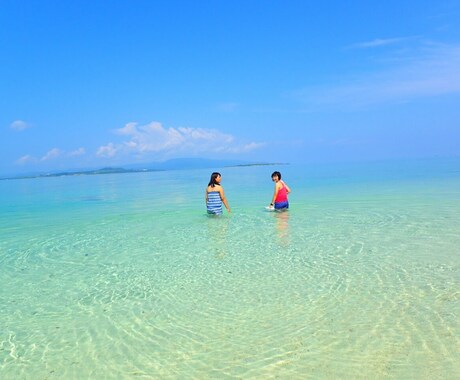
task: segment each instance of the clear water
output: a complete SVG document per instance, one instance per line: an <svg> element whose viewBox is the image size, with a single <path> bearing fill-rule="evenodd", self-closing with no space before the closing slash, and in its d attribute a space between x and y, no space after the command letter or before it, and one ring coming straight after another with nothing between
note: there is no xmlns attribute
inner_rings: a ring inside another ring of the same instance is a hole
<svg viewBox="0 0 460 380"><path fill-rule="evenodd" d="M223 184L233 213L222 217L208 217L205 212L204 192L211 170L203 170L12 180L0 181L0 373L1 379L267 379L396 378L455 379L460 375L460 160L319 167L297 166L220 168ZM291 209L285 213L264 211L272 196L271 171L279 169L293 191L290 197Z"/></svg>

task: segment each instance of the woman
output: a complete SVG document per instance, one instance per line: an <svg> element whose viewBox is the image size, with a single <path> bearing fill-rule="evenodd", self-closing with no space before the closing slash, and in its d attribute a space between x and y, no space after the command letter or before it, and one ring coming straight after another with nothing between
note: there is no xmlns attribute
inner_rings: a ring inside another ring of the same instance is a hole
<svg viewBox="0 0 460 380"><path fill-rule="evenodd" d="M217 172L213 172L211 176L210 180L206 189L206 196L207 214L220 215L222 214L222 202L226 208L229 213L231 212L226 198L224 194L224 190L220 184L221 180L221 174Z"/></svg>
<svg viewBox="0 0 460 380"><path fill-rule="evenodd" d="M289 204L287 194L291 192L290 188L286 185L284 181L281 180L281 173L278 171L276 171L271 174L272 179L275 183L274 193L271 201L270 208L274 208L277 210L286 210L289 208Z"/></svg>

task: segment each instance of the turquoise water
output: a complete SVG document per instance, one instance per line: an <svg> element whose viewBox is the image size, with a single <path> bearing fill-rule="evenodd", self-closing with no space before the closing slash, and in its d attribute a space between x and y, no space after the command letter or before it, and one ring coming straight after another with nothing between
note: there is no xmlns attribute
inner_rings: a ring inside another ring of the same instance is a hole
<svg viewBox="0 0 460 380"><path fill-rule="evenodd" d="M291 379L372 378L455 379L460 374L460 160L444 160L325 166L268 166L218 168L233 214L217 218L205 215L204 192L211 170L198 170L11 180L0 181L0 378L5 379ZM272 196L271 172L279 169L293 191L290 197L291 209L285 213L264 211Z"/></svg>

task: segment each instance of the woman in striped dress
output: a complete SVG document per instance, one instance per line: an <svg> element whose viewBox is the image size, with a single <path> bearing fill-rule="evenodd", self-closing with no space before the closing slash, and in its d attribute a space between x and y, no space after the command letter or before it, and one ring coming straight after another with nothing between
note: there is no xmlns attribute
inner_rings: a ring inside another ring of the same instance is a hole
<svg viewBox="0 0 460 380"><path fill-rule="evenodd" d="M224 188L220 185L221 179L221 174L217 172L213 172L210 179L209 183L206 189L206 198L207 212L208 214L221 215L222 213L222 202L229 213L231 212L226 198L224 194Z"/></svg>

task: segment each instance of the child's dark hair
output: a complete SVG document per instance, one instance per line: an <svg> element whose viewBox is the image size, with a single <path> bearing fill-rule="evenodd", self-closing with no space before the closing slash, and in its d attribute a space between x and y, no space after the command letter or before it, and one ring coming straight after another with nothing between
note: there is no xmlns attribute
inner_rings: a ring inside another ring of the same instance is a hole
<svg viewBox="0 0 460 380"><path fill-rule="evenodd" d="M215 187L215 185L218 185L218 181L217 183L216 178L221 176L221 174L217 172L213 172L211 175L210 182L209 180L208 186Z"/></svg>
<svg viewBox="0 0 460 380"><path fill-rule="evenodd" d="M281 180L281 173L278 171L276 171L272 173L271 177L274 178L272 177L276 176L280 179L278 180Z"/></svg>

